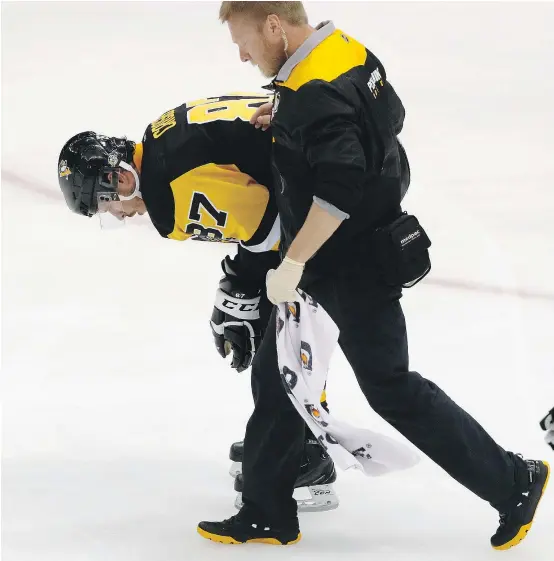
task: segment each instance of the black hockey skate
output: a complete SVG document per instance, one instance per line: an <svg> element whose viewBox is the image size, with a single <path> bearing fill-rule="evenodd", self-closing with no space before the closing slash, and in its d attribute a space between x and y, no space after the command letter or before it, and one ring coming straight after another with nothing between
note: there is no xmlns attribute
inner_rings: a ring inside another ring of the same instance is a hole
<svg viewBox="0 0 554 561"><path fill-rule="evenodd" d="M520 543L526 536L532 525L536 510L548 483L550 472L549 463L541 461L527 460L528 484L526 488L520 491L513 497L510 507L504 512L500 512L500 524L498 529L491 539L491 545L498 550L506 550Z"/></svg>
<svg viewBox="0 0 554 561"><path fill-rule="evenodd" d="M337 475L333 461L317 441L313 440L306 441L299 475L295 483L295 497L299 512L315 512L333 510L339 506L339 500L331 484L336 481ZM243 477L241 472L235 479L234 488L238 493L235 505L238 509L242 508Z"/></svg>
<svg viewBox="0 0 554 561"><path fill-rule="evenodd" d="M301 537L297 520L277 525L271 524L263 521L242 509L237 515L220 522L211 522L203 521L198 524L197 531L202 537L217 542L227 544L262 543L276 545L291 545L300 541Z"/></svg>

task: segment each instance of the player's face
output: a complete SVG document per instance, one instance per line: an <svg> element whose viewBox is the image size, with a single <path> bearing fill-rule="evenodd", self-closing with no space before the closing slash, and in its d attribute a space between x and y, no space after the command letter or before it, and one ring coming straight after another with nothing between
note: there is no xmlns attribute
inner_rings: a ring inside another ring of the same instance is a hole
<svg viewBox="0 0 554 561"><path fill-rule="evenodd" d="M125 196L129 196L133 193L135 189L136 183L135 179L133 175L130 171L119 168L118 179L118 186L117 190L119 194Z"/></svg>
<svg viewBox="0 0 554 561"><path fill-rule="evenodd" d="M278 72L286 60L286 56L284 50L284 44L281 36L270 29L268 22L262 25L255 21L246 17L242 18L235 16L228 23L232 39L239 49L239 54L241 61L250 63L258 67L264 76L270 78L274 77Z"/></svg>

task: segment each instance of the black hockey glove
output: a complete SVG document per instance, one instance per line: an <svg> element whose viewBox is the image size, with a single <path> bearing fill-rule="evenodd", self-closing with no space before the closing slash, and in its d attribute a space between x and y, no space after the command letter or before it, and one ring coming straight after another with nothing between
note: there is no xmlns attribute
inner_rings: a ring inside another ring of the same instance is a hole
<svg viewBox="0 0 554 561"><path fill-rule="evenodd" d="M552 408L548 414L541 420L540 425L543 430L547 431L545 438L545 440L550 447L554 450L554 408Z"/></svg>
<svg viewBox="0 0 554 561"><path fill-rule="evenodd" d="M226 273L224 264L225 277L220 281L210 323L214 338L216 347L220 355L225 358L232 351L231 367L241 372L249 367L260 343L265 325L261 326L260 315L260 306L261 290L251 289L246 291L239 284L237 277Z"/></svg>

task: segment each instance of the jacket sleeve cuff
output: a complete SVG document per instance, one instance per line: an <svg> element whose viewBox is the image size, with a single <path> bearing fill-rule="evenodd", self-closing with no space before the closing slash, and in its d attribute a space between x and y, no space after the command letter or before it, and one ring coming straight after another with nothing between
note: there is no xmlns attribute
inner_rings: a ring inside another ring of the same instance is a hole
<svg viewBox="0 0 554 561"><path fill-rule="evenodd" d="M330 214L338 219L342 220L349 219L350 215L341 210L334 205L316 196L315 195L313 199L316 204L322 208Z"/></svg>

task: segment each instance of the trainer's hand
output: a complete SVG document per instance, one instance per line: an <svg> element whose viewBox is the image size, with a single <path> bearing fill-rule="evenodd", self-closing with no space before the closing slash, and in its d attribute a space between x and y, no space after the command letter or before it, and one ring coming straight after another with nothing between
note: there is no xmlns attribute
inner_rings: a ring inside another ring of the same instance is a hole
<svg viewBox="0 0 554 561"><path fill-rule="evenodd" d="M305 264L297 262L285 257L277 269L273 269L269 270L266 277L267 297L273 304L277 305L283 302L291 302L298 301L299 295L296 290L302 276Z"/></svg>
<svg viewBox="0 0 554 561"><path fill-rule="evenodd" d="M272 109L273 109L273 104L271 101L260 106L253 114L250 119L250 123L256 127L254 128L262 128L264 131L268 129L270 125Z"/></svg>

